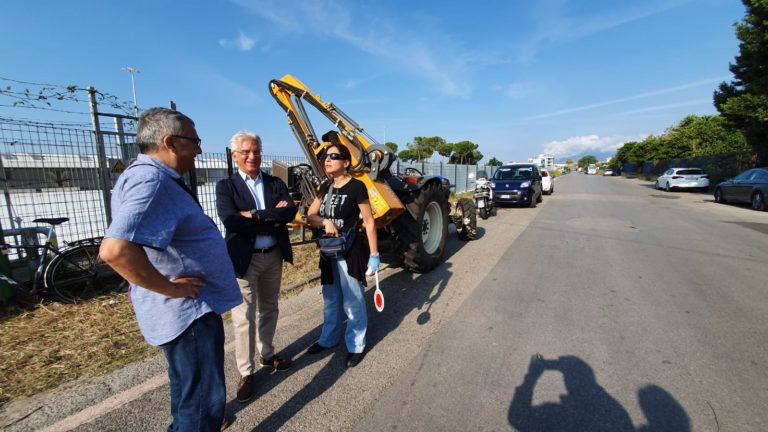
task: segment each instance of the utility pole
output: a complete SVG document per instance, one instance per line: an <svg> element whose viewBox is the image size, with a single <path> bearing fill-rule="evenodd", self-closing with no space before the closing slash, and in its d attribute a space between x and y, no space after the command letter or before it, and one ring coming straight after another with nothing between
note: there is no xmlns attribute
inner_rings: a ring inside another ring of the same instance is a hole
<svg viewBox="0 0 768 432"><path fill-rule="evenodd" d="M140 72L136 67L127 66L122 68L122 70L128 72L131 77L131 82L134 102L134 106L135 116L137 117L139 116L139 112L137 99L135 85L134 75L140 73Z"/></svg>

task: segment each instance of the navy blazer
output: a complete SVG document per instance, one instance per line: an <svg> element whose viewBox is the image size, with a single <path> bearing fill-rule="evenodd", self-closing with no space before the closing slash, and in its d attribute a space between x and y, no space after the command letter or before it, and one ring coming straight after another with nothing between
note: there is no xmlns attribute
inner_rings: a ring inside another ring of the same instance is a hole
<svg viewBox="0 0 768 432"><path fill-rule="evenodd" d="M256 208L256 204L250 189L237 171L228 178L219 181L216 186L216 196L217 212L226 229L225 239L229 255L234 267L235 272L240 278L246 273L253 253L255 239L257 235L269 235L274 236L281 251L283 260L293 263L293 256L288 231L286 224L294 219L297 212L296 208L285 184L281 179L270 175L262 171L262 175L265 205L265 209L257 211L259 218L247 218L241 215L239 211L249 211ZM286 201L288 206L281 208L274 208L279 201Z"/></svg>

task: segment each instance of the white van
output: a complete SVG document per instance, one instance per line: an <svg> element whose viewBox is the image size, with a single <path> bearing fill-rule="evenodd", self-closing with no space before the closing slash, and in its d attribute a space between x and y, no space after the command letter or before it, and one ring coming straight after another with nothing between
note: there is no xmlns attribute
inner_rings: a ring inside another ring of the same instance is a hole
<svg viewBox="0 0 768 432"><path fill-rule="evenodd" d="M595 164L589 164L587 170L587 174L596 175L597 173L597 168Z"/></svg>

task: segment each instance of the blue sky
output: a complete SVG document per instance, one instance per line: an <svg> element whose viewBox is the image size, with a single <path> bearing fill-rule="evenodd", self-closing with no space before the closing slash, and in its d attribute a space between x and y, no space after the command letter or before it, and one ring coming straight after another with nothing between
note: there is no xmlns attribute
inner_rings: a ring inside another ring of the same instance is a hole
<svg viewBox="0 0 768 432"><path fill-rule="evenodd" d="M517 162L547 151L561 157L586 151L605 152L649 134L659 134L689 114L715 114L711 95L719 83L732 77L727 67L739 50L732 23L743 19L745 9L739 0L572 0L455 2L451 1L238 0L230 1L12 1L3 2L3 24L0 28L0 77L32 82L95 87L99 90L132 101L130 76L122 67L137 67L136 86L139 107L167 106L169 99L196 121L205 151L223 151L231 134L240 129L254 130L263 137L265 153L301 155L282 111L267 92L268 81L291 73L324 99L335 103L380 141L394 141L402 148L416 136L440 136L451 142L469 140L478 144L485 157ZM52 119L62 113L0 107L0 116ZM331 129L330 123L314 124L318 134Z"/></svg>

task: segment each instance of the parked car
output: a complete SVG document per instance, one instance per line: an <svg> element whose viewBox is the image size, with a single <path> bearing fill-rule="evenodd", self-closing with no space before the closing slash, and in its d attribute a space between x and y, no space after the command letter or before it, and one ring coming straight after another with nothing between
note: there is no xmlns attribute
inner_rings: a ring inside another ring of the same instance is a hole
<svg viewBox="0 0 768 432"><path fill-rule="evenodd" d="M720 203L733 202L742 202L751 204L752 209L764 211L768 209L765 200L768 195L768 168L765 167L761 168L755 168L744 171L733 178L720 183L716 187L714 193L715 201Z"/></svg>
<svg viewBox="0 0 768 432"><path fill-rule="evenodd" d="M493 200L495 204L523 204L532 207L536 207L537 203L542 202L542 177L538 166L534 164L508 164L500 167L496 170L490 183L493 190Z"/></svg>
<svg viewBox="0 0 768 432"><path fill-rule="evenodd" d="M603 175L606 176L613 176L614 174L614 173L613 169L609 168L605 168L603 171Z"/></svg>
<svg viewBox="0 0 768 432"><path fill-rule="evenodd" d="M542 178L542 194L550 195L554 193L554 177L550 173L547 168L541 167L540 171Z"/></svg>
<svg viewBox="0 0 768 432"><path fill-rule="evenodd" d="M655 189L663 189L669 192L673 190L694 189L706 192L709 188L709 177L701 168L670 168L657 178L655 185Z"/></svg>

